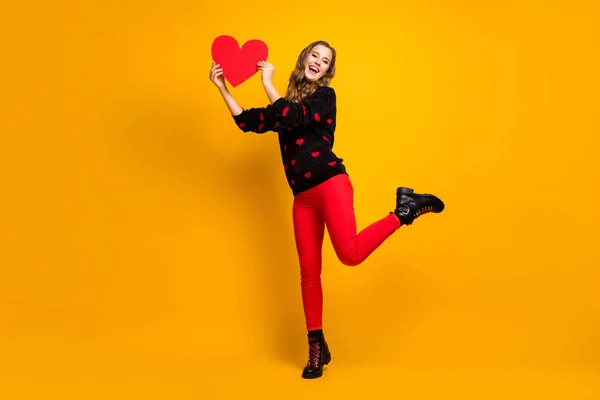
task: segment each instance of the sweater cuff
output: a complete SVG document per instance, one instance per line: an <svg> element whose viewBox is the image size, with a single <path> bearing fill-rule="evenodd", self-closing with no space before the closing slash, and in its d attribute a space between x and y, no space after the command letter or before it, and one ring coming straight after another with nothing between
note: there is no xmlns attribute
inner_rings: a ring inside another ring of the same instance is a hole
<svg viewBox="0 0 600 400"><path fill-rule="evenodd" d="M235 122L241 122L245 113L245 110L241 110L243 111L239 114L237 115L231 115Z"/></svg>
<svg viewBox="0 0 600 400"><path fill-rule="evenodd" d="M277 109L287 103L287 101L285 98L281 97L280 98L276 100L276 101L272 103L272 106L276 109Z"/></svg>

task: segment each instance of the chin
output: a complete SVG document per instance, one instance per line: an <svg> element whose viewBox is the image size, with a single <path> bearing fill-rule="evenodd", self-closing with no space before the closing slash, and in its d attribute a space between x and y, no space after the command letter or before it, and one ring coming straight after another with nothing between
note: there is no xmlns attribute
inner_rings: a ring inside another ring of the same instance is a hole
<svg viewBox="0 0 600 400"><path fill-rule="evenodd" d="M306 80L313 82L315 82L322 78L322 77L324 74L322 73L316 74L311 71L307 68L304 72L304 76Z"/></svg>

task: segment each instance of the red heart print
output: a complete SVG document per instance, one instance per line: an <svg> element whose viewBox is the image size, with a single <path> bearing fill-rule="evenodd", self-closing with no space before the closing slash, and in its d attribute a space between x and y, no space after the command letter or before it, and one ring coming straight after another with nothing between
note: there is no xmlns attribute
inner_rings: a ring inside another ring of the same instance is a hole
<svg viewBox="0 0 600 400"><path fill-rule="evenodd" d="M238 41L233 37L226 35L221 35L214 39L211 49L212 58L215 63L220 64L220 68L223 68L223 75L230 83L234 88L250 78L258 71L257 66L257 62L266 60L268 55L268 47L263 41L256 39L249 40L240 47Z"/></svg>
<svg viewBox="0 0 600 400"><path fill-rule="evenodd" d="M317 151L311 153L312 157L317 158L320 153Z"/></svg>
<svg viewBox="0 0 600 400"><path fill-rule="evenodd" d="M329 124L332 124L333 120L331 118L327 120L328 125Z"/></svg>
<svg viewBox="0 0 600 400"><path fill-rule="evenodd" d="M311 174L311 172L307 172L303 175L307 178L310 178Z"/></svg>
<svg viewBox="0 0 600 400"><path fill-rule="evenodd" d="M292 161L291 159L291 164L292 166L296 164L294 163L297 162L293 159Z"/></svg>
<svg viewBox="0 0 600 400"><path fill-rule="evenodd" d="M320 121L320 117L318 113L315 113L314 118L316 121Z"/></svg>
<svg viewBox="0 0 600 400"><path fill-rule="evenodd" d="M305 141L301 138L299 139L297 139L296 142L298 145L303 145L301 144Z"/></svg>
<svg viewBox="0 0 600 400"><path fill-rule="evenodd" d="M336 161L331 161L333 162L329 162L328 165L330 166L334 166L336 163Z"/></svg>

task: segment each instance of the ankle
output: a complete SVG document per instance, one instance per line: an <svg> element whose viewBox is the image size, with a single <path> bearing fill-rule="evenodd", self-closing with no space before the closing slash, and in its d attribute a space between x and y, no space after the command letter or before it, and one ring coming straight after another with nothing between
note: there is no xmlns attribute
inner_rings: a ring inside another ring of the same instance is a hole
<svg viewBox="0 0 600 400"><path fill-rule="evenodd" d="M321 329L316 329L312 330L309 330L308 333L308 337L311 338L315 338L319 339L323 337L323 330Z"/></svg>

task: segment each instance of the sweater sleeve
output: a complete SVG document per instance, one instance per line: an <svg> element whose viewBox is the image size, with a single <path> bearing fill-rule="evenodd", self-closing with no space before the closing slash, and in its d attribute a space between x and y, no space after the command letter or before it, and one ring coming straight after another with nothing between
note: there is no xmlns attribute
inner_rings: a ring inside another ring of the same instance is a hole
<svg viewBox="0 0 600 400"><path fill-rule="evenodd" d="M333 88L323 86L319 88L310 96L300 102L290 102L281 97L272 104L274 115L274 119L281 124L287 126L292 126L297 125L303 127L307 126L313 123L317 123L322 119L328 116L336 108L336 95Z"/></svg>
<svg viewBox="0 0 600 400"><path fill-rule="evenodd" d="M274 130L275 122L273 109L272 105L260 108L256 108L244 109L241 114L232 116L237 126L244 132L264 133L268 131Z"/></svg>

